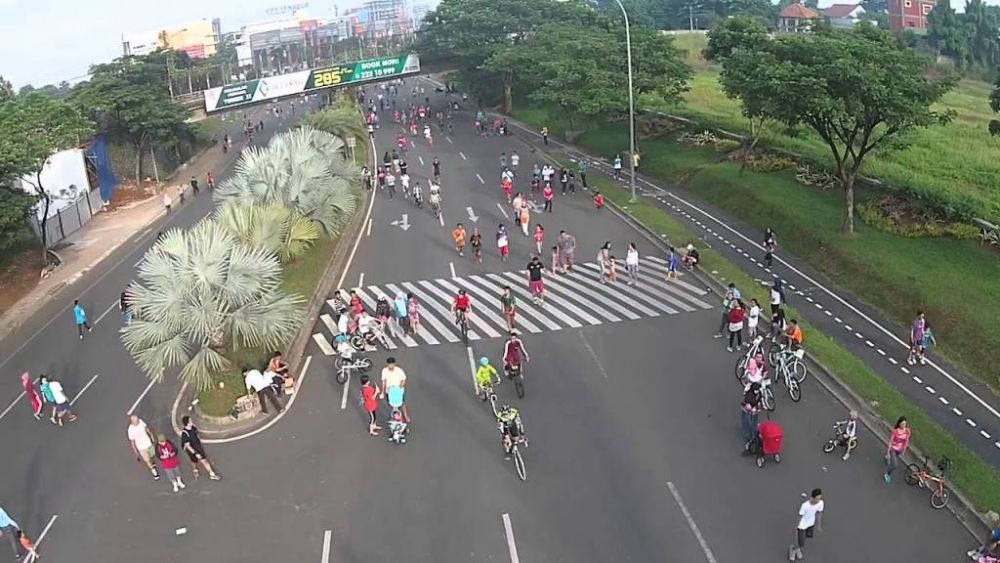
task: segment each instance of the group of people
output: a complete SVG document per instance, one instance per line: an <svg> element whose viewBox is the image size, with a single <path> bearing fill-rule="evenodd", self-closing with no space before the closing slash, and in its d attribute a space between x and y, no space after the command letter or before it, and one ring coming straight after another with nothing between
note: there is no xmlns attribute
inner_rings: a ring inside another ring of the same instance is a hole
<svg viewBox="0 0 1000 563"><path fill-rule="evenodd" d="M59 379L42 374L38 377L37 386L27 371L21 375L22 388L25 394L29 399L35 420L41 420L44 415L43 411L47 405L51 408L49 419L52 424L62 427L65 422L72 422L77 420L77 415L72 412L70 401Z"/></svg>
<svg viewBox="0 0 1000 563"><path fill-rule="evenodd" d="M381 373L381 384L372 381L370 377L365 374L361 376L360 381L361 385L360 396L362 407L368 415L368 430L370 435L379 436L383 427L378 424L380 405L379 401L385 400L390 410L387 417L389 429L388 441L398 444L404 444L409 431L410 417L404 400L407 377L405 371L397 365L394 357L388 357Z"/></svg>
<svg viewBox="0 0 1000 563"><path fill-rule="evenodd" d="M267 402L279 413L284 409L279 398L283 396L294 392L295 382L290 372L290 366L279 351L275 351L270 358L263 372L251 366L244 366L243 370L245 386L248 392L256 395L262 414L269 414Z"/></svg>
<svg viewBox="0 0 1000 563"><path fill-rule="evenodd" d="M130 448L137 461L149 471L154 480L160 480L157 463L171 483L173 492L177 493L186 488L181 472L179 452L183 451L190 461L194 477L199 478L201 468L206 472L211 480L220 480L221 476L215 470L204 449L199 430L194 424L190 416L183 416L180 437L181 450L163 433L154 434L152 430L138 415L130 414L127 435Z"/></svg>

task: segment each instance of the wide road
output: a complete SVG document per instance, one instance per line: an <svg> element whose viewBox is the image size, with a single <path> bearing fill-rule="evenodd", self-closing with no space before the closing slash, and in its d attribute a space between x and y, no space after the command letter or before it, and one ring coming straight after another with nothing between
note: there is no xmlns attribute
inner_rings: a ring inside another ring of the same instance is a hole
<svg viewBox="0 0 1000 563"><path fill-rule="evenodd" d="M585 194L555 198L554 214L533 213L532 221L545 225L547 246L563 228L577 236L580 267L575 274L548 280L546 308L533 307L524 296L523 268L532 253L529 239L515 233L499 189L499 153L520 152L520 191L537 156L515 138L479 138L467 112L456 117L455 136L416 146L407 159L413 178L425 186L435 155L442 159L443 224L407 200L379 195L344 284L371 298L381 292L412 291L423 301L423 332L372 355L378 366L391 354L408 373L407 402L413 422L409 443L399 446L368 436L355 378L343 387L332 380L333 360L317 342L310 345L309 369L293 408L273 428L244 440L210 446L209 452L227 477L219 483L195 482L177 496L136 468L127 453L120 405L73 443L60 434L36 445L12 432L2 436L32 458L3 485L22 502L14 508L47 515L56 506L69 507L44 545L50 560L131 561L138 556L157 561L314 561L327 562L452 561L736 562L781 560L792 538L801 492L821 486L827 501L824 532L807 545L807 561L958 561L973 540L947 512L930 509L927 493L881 480L882 447L863 430L859 449L848 463L820 451L833 422L846 416L843 408L807 379L802 402L793 405L778 387L775 418L786 429L782 460L759 469L741 453L737 408L741 393L732 375L735 357L709 336L717 326L718 300L691 276L665 283L655 249L607 211L596 212ZM470 361L485 354L498 364L503 330L498 314L498 291L506 283L520 293L522 331L532 361L526 366L527 397L517 400L507 382L499 394L520 409L531 443L525 452L528 479L522 483L505 460L489 408L474 398ZM590 263L605 240L621 260L627 242L635 240L644 256L640 287L601 286ZM458 287L469 288L476 311L470 347L462 344L443 310ZM487 245L482 266L454 253L449 232L458 221L481 226ZM501 222L511 231L512 253L509 263L499 261L492 236ZM375 135L379 153L391 146L394 130L385 126ZM314 328L321 341L331 336L322 319ZM124 354L109 336L107 354ZM123 355L123 369L134 380L132 363ZM52 487L40 502L38 487Z"/></svg>

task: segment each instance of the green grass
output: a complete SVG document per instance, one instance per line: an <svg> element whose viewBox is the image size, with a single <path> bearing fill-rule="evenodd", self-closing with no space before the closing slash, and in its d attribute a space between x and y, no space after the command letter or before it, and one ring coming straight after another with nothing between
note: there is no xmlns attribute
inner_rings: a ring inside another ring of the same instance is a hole
<svg viewBox="0 0 1000 563"><path fill-rule="evenodd" d="M807 338L807 348L812 355L862 398L883 420L892 421L899 416L906 416L914 430L913 443L935 460L947 455L955 464L948 477L955 488L962 491L980 512L1000 506L1000 475L975 454L960 444L957 440L862 362L807 322L799 321ZM665 235L672 245L679 246L697 240L697 236L661 209L644 201L629 203L627 193L611 182L598 178L595 184L607 198L621 207L625 207L630 214L658 234ZM767 298L765 290L739 268L711 249L705 248L701 253L703 269L744 289L744 298L756 298L763 303ZM801 319L794 309L789 308L789 315Z"/></svg>

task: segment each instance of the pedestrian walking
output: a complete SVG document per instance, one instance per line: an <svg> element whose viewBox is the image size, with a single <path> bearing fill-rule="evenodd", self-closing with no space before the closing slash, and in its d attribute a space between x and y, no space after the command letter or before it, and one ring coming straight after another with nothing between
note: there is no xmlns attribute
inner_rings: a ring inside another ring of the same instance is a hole
<svg viewBox="0 0 1000 563"><path fill-rule="evenodd" d="M565 273L569 273L572 269L575 259L575 253L576 241L575 237L562 229L557 239L557 245L559 249L559 254L562 261L562 267Z"/></svg>
<svg viewBox="0 0 1000 563"><path fill-rule="evenodd" d="M544 212L552 213L553 202L554 196L554 191L550 183L546 183L545 187L542 192L544 203Z"/></svg>
<svg viewBox="0 0 1000 563"><path fill-rule="evenodd" d="M604 198L599 190L595 191L595 195L593 197L593 202L596 210L599 211L603 208L604 204Z"/></svg>
<svg viewBox="0 0 1000 563"><path fill-rule="evenodd" d="M589 166L588 160L581 158L578 163L578 169L577 171L579 175L581 180L582 186L585 190L588 186L587 181L587 173Z"/></svg>
<svg viewBox="0 0 1000 563"><path fill-rule="evenodd" d="M575 194L576 190L576 177L574 172L571 169L568 173L568 188L570 194Z"/></svg>
<svg viewBox="0 0 1000 563"><path fill-rule="evenodd" d="M123 324L126 326L130 326L133 317L131 299L131 290L127 286L121 293L118 305L122 315Z"/></svg>
<svg viewBox="0 0 1000 563"><path fill-rule="evenodd" d="M396 178L391 172L387 171L385 178L386 185L390 199L394 199L395 193L395 188Z"/></svg>
<svg viewBox="0 0 1000 563"><path fill-rule="evenodd" d="M568 170L564 167L562 167L559 174L559 179L561 187L561 194L566 195L567 191L569 178L568 174Z"/></svg>
<svg viewBox="0 0 1000 563"><path fill-rule="evenodd" d="M188 455L193 467L193 473L196 479L199 475L199 465L205 469L208 473L211 480L220 480L221 476L216 473L212 465L205 452L198 429L193 423L190 416L184 416L182 419L181 444L182 448Z"/></svg>
<svg viewBox="0 0 1000 563"><path fill-rule="evenodd" d="M616 154L613 159L613 175L615 180L621 180L622 158L620 154Z"/></svg>
<svg viewBox="0 0 1000 563"><path fill-rule="evenodd" d="M405 334L405 323L407 316L407 300L406 296L402 291L398 291L392 303L392 317L390 321L390 331L394 339L399 334Z"/></svg>
<svg viewBox="0 0 1000 563"><path fill-rule="evenodd" d="M48 382L55 404L54 410L55 412L55 422L58 426L63 427L64 419L68 418L69 423L75 421L77 417L70 409L69 399L66 395L61 383L56 378L50 378Z"/></svg>
<svg viewBox="0 0 1000 563"><path fill-rule="evenodd" d="M20 529L19 524L10 517L3 507L0 507L0 535L7 537L15 556L15 560L19 561L22 556L21 549L17 536Z"/></svg>
<svg viewBox="0 0 1000 563"><path fill-rule="evenodd" d="M511 167L516 175L519 167L519 163L520 157L515 149L510 155L510 159Z"/></svg>
<svg viewBox="0 0 1000 563"><path fill-rule="evenodd" d="M788 561L800 560L804 559L803 549L806 538L812 538L814 534L822 532L822 515L825 505L821 489L816 488L811 491L809 498L801 504L798 513L798 521L796 525L796 542L789 547Z"/></svg>
<svg viewBox="0 0 1000 563"><path fill-rule="evenodd" d="M755 298L751 300L746 320L747 330L747 342L749 346L756 337L757 332L757 328L759 324L761 309L758 300Z"/></svg>
<svg viewBox="0 0 1000 563"><path fill-rule="evenodd" d="M547 126L543 126L541 130L541 134L543 138L543 143L547 146L548 144L549 130Z"/></svg>
<svg viewBox="0 0 1000 563"><path fill-rule="evenodd" d="M51 406L51 414L50 419L53 424L57 424L56 415L56 403L54 395L52 392L49 380L45 374L41 374L39 377L39 389L46 404Z"/></svg>
<svg viewBox="0 0 1000 563"><path fill-rule="evenodd" d="M269 401L276 411L280 413L283 409L275 394L270 381L259 370L246 366L244 369L244 377L245 385L248 391L256 394L262 414L270 414L266 406Z"/></svg>
<svg viewBox="0 0 1000 563"><path fill-rule="evenodd" d="M765 252L764 260L766 267L770 268L772 265L773 257L773 253L776 247L776 240L774 231L771 227L767 227L764 234L762 244L764 248Z"/></svg>
<svg viewBox="0 0 1000 563"><path fill-rule="evenodd" d="M779 278L774 278L770 292L769 304L772 316L776 314L781 307L781 305L785 300L782 284L782 280Z"/></svg>
<svg viewBox="0 0 1000 563"><path fill-rule="evenodd" d="M606 241L599 250L598 254L596 258L599 267L600 275L600 280L602 284L605 284L609 275L610 265L610 253L611 245L610 241Z"/></svg>
<svg viewBox="0 0 1000 563"><path fill-rule="evenodd" d="M371 382L368 374L361 374L360 381L362 386L361 391L361 397L362 405L369 416L369 434L372 436L378 436L378 431L382 429L377 424L377 406L378 408L377 398L380 393L379 387Z"/></svg>
<svg viewBox="0 0 1000 563"><path fill-rule="evenodd" d="M499 253L503 262L506 262L509 254L509 239L508 234L504 225L500 223L496 236L496 243L498 247Z"/></svg>
<svg viewBox="0 0 1000 563"><path fill-rule="evenodd" d="M406 380L406 375L402 368L398 367L394 357L390 357L386 359L386 364L381 373L381 398L385 399L385 394L395 387L400 390L392 393L399 393L402 398L402 392L405 392ZM401 408L405 422L410 423L410 418L406 406L402 403L400 398Z"/></svg>
<svg viewBox="0 0 1000 563"><path fill-rule="evenodd" d="M167 214L171 213L172 205L172 200L167 190L168 189L164 189L161 200Z"/></svg>
<svg viewBox="0 0 1000 563"><path fill-rule="evenodd" d="M937 344L936 339L931 329L931 326L925 320L924 327L924 332L921 350L921 356L926 357L927 352L930 350L931 346Z"/></svg>
<svg viewBox="0 0 1000 563"><path fill-rule="evenodd" d="M563 273L561 263L561 258L559 253L559 249L557 245L553 245L551 249L551 268L553 274L559 273Z"/></svg>
<svg viewBox="0 0 1000 563"><path fill-rule="evenodd" d="M506 152L502 152L500 156L500 166L501 170L505 170L507 167L508 161Z"/></svg>
<svg viewBox="0 0 1000 563"><path fill-rule="evenodd" d="M885 455L886 467L886 471L884 475L884 480L888 485L892 481L891 476L894 471L899 465L899 459L905 452L908 446L911 434L907 419L901 416L898 419L891 433L888 447Z"/></svg>
<svg viewBox="0 0 1000 563"><path fill-rule="evenodd" d="M629 280L626 285L637 285L639 281L638 277L639 259L639 253L636 244L630 241L627 251L625 262L627 273Z"/></svg>
<svg viewBox="0 0 1000 563"><path fill-rule="evenodd" d="M78 300L74 300L73 314L76 326L77 325L79 337L82 341L84 337L83 330L85 327L89 333L93 330L88 323L86 314Z"/></svg>
<svg viewBox="0 0 1000 563"><path fill-rule="evenodd" d="M732 302L741 299L741 292L736 288L735 284L731 282L728 287L722 303L722 309L721 320L719 328L715 338L722 338L728 323L730 307Z"/></svg>
<svg viewBox="0 0 1000 563"><path fill-rule="evenodd" d="M24 372L21 377L22 387L24 392L29 398L32 409L33 415L36 420L40 420L42 409L42 398L36 388L28 372Z"/></svg>
<svg viewBox="0 0 1000 563"><path fill-rule="evenodd" d="M420 329L420 305L413 293L407 293L407 311L410 334L416 334Z"/></svg>
<svg viewBox="0 0 1000 563"><path fill-rule="evenodd" d="M911 326L910 343L910 347L907 362L911 366L919 363L923 366L926 362L923 353L923 346L925 335L926 320L922 311L918 310Z"/></svg>
<svg viewBox="0 0 1000 563"><path fill-rule="evenodd" d="M170 482L175 493L186 487L181 478L179 459L177 450L173 443L168 440L163 433L157 435L156 453L165 474Z"/></svg>
<svg viewBox="0 0 1000 563"><path fill-rule="evenodd" d="M529 209L529 205L526 199L522 198L522 199L519 211L519 217L521 229L524 236L529 236L530 213Z"/></svg>
<svg viewBox="0 0 1000 563"><path fill-rule="evenodd" d="M155 451L153 443L153 434L144 421L136 415L133 414L129 416L130 423L127 429L127 435L131 449L137 460L145 465L152 475L154 480L159 480L159 475L154 461L155 457Z"/></svg>
<svg viewBox="0 0 1000 563"><path fill-rule="evenodd" d="M537 255L540 256L542 252L542 246L544 238L544 227L540 224L536 224L534 230L533 239L535 243L536 251Z"/></svg>
<svg viewBox="0 0 1000 563"><path fill-rule="evenodd" d="M667 269L666 280L677 280L677 272L679 264L679 259L676 251L674 247L670 246L667 258Z"/></svg>

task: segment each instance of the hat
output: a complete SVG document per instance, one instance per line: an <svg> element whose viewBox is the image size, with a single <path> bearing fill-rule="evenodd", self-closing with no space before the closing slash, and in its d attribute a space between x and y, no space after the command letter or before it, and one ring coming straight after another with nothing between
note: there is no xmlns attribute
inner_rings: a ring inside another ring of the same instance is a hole
<svg viewBox="0 0 1000 563"><path fill-rule="evenodd" d="M693 244L688 244L686 248L688 251L694 250L694 248Z"/></svg>

